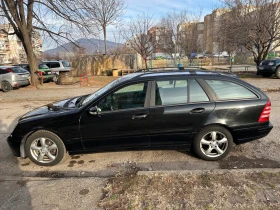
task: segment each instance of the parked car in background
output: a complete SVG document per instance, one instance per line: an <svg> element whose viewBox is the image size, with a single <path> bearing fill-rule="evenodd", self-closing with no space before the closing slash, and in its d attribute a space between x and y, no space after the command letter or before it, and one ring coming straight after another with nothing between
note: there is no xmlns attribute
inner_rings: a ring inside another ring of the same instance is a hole
<svg viewBox="0 0 280 210"><path fill-rule="evenodd" d="M280 58L274 58L276 59L267 60L263 60L257 68L258 72L264 77L269 77L275 74L275 75L279 80L280 78Z"/></svg>
<svg viewBox="0 0 280 210"><path fill-rule="evenodd" d="M196 54L195 58L200 59L207 58L207 56L203 54Z"/></svg>
<svg viewBox="0 0 280 210"><path fill-rule="evenodd" d="M20 88L18 87L26 86L30 84L30 75L28 71L20 67L12 66L0 66L0 82L2 91L7 92L13 89L14 88Z"/></svg>
<svg viewBox="0 0 280 210"><path fill-rule="evenodd" d="M34 110L21 117L12 133L7 139L9 145L14 155L28 158L38 165L49 166L58 164L65 156L67 151L71 154L103 151L161 149L167 149L186 150L190 147L201 159L214 161L227 157L234 143L240 144L261 138L267 135L273 127L269 120L271 105L269 98L259 89L229 74L190 69L188 70L138 72L121 77L92 94L72 98L50 104Z"/></svg>
<svg viewBox="0 0 280 210"><path fill-rule="evenodd" d="M40 63L39 62L37 71L42 72L43 80L43 82L47 82L54 81L56 78L56 74L53 72L51 70L46 64ZM25 69L30 73L30 68L29 64L15 64L12 66L20 66Z"/></svg>
<svg viewBox="0 0 280 210"><path fill-rule="evenodd" d="M53 72L57 72L59 73L61 71L71 71L72 69L72 68L69 62L65 60L52 60L50 61L43 61L42 63L48 66Z"/></svg>

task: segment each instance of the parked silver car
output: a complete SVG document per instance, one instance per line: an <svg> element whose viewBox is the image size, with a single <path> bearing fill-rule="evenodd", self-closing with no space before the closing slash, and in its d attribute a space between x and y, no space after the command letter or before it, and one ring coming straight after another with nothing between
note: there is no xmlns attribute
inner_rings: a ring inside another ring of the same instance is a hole
<svg viewBox="0 0 280 210"><path fill-rule="evenodd" d="M43 61L42 63L47 65L53 72L67 71L71 71L72 69L72 68L69 62L65 60L52 60L50 61Z"/></svg>
<svg viewBox="0 0 280 210"><path fill-rule="evenodd" d="M20 67L12 66L0 66L0 82L2 91L7 92L13 89L14 88L18 88L24 86L26 86L30 84L30 73L26 70Z"/></svg>

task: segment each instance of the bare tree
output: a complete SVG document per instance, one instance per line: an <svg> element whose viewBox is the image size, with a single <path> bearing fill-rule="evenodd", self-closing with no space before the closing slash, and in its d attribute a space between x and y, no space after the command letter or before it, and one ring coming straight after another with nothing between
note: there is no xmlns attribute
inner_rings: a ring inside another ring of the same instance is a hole
<svg viewBox="0 0 280 210"><path fill-rule="evenodd" d="M89 9L90 19L98 26L102 29L104 37L104 44L105 48L104 51L106 55L107 53L107 45L106 41L107 37L107 26L120 22L120 18L123 14L125 7L124 1L122 0L81 0L80 4L84 5L84 7Z"/></svg>
<svg viewBox="0 0 280 210"><path fill-rule="evenodd" d="M186 9L179 11L173 10L162 17L159 23L161 27L166 29L162 34L161 38L164 40L168 40L165 45L166 50L168 54L172 56L174 54L180 57L185 53L186 54L189 52L193 52L193 48L196 48L197 44L197 35L195 32L194 28L199 19L201 15L201 11L196 14L191 12ZM190 26L191 28L190 30L186 30L186 26ZM186 32L192 32L189 34Z"/></svg>
<svg viewBox="0 0 280 210"><path fill-rule="evenodd" d="M223 14L217 17L216 17L215 21L214 36L214 41L219 44L218 45L219 47L219 51L226 51L229 55L231 57L237 49L241 47L236 40L239 32L237 27L233 27L234 25L234 20L232 19L230 14L226 12L226 13Z"/></svg>
<svg viewBox="0 0 280 210"><path fill-rule="evenodd" d="M66 0L62 1L54 0L43 0L39 1L33 0L0 0L0 14L1 20L9 26L13 30L8 30L2 27L1 31L9 35L13 35L15 34L22 43L30 65L32 84L35 85L38 83L38 79L34 73L37 68L37 60L32 45L32 38L34 35L35 30L41 31L42 34L46 34L57 43L62 43L59 41L66 40L73 41L75 37L73 37L75 29L81 30L84 32L89 32L93 33L91 22L89 20L88 10L80 5L78 0Z"/></svg>
<svg viewBox="0 0 280 210"><path fill-rule="evenodd" d="M137 18L133 19L128 23L124 26L122 27L121 32L121 33L123 37L126 41L128 45L138 53L142 56L141 57L145 60L145 65L146 69L148 69L147 60L147 58L151 57L152 54L157 45L158 41L156 38L152 38L152 37L148 32L154 25L153 19L153 15L149 13L142 13L137 16Z"/></svg>
<svg viewBox="0 0 280 210"><path fill-rule="evenodd" d="M243 46L252 53L255 62L257 66L261 64L259 63L266 58L269 52L280 46L280 5L279 1L271 0L224 0L224 2L231 11L228 15L229 15L228 20L230 20L230 24L225 25L225 29L229 32L228 34L232 33L235 35L226 39L230 40L239 46Z"/></svg>

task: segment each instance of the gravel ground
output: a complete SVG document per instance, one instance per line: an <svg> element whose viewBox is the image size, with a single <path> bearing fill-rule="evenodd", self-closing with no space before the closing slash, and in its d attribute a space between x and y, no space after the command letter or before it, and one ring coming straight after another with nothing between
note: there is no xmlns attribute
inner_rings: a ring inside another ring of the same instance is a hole
<svg viewBox="0 0 280 210"><path fill-rule="evenodd" d="M280 80L275 78L245 78L241 79L253 85L262 89L263 90L273 90L277 89L280 90Z"/></svg>

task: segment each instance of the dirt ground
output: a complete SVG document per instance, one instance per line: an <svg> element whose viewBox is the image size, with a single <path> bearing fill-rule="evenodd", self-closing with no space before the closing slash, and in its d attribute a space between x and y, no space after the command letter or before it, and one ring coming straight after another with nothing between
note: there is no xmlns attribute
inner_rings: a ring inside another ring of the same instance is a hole
<svg viewBox="0 0 280 210"><path fill-rule="evenodd" d="M189 152L180 152L172 150L144 151L127 151L74 155L67 158L65 162L53 167L38 167L28 159L15 158L11 153L5 140L17 122L18 118L28 111L53 101L91 93L116 78L112 77L95 77L89 85L76 83L72 85L57 85L53 83L47 83L37 88L27 87L5 93L0 91L0 187L0 191L0 209L72 209L120 209L203 209L209 210L220 209L267 209L276 210L280 209L280 170L279 136L280 128L280 80L269 78L248 78L244 80L264 90L271 100L272 105L271 122L275 126L268 136L259 140L235 146L228 157L221 161L209 162L201 160ZM32 180L26 182L18 181L28 177ZM268 171L264 168L269 168L273 171ZM2 178L8 176L8 181ZM44 178L52 180L40 180ZM96 206L99 200L99 207ZM103 185L103 195L101 198Z"/></svg>
<svg viewBox="0 0 280 210"><path fill-rule="evenodd" d="M109 181L103 192L103 198L98 204L105 209L113 209L117 210L126 209L141 209L150 210L154 209L175 210L184 210L188 209L199 210L203 209L208 210L223 210L227 209L236 210L251 209L258 210L269 209L273 210L280 209L280 171L276 172L258 171L260 172L246 172L240 171L216 172L190 173L182 173L178 172L173 174L156 173L142 174L138 175L132 171L130 173L119 175Z"/></svg>

